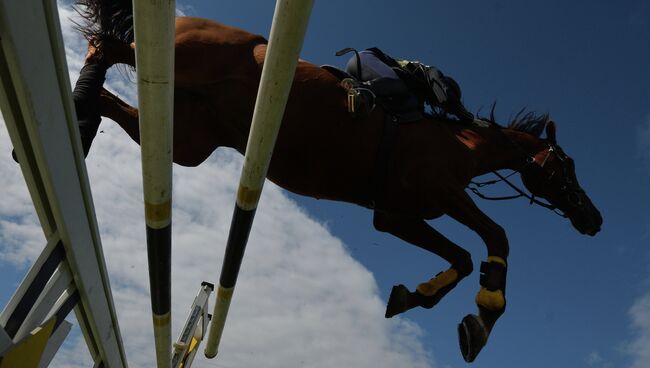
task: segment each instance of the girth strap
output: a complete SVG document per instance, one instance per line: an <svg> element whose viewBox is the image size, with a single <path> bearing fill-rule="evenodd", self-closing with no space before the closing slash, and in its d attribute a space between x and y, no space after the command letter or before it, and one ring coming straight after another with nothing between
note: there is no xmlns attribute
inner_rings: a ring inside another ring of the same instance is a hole
<svg viewBox="0 0 650 368"><path fill-rule="evenodd" d="M384 187L389 171L389 165L394 145L397 139L400 120L398 115L385 113L383 130L381 140L378 149L374 172L369 185L370 191L367 199L368 207L372 209L376 208L378 200Z"/></svg>

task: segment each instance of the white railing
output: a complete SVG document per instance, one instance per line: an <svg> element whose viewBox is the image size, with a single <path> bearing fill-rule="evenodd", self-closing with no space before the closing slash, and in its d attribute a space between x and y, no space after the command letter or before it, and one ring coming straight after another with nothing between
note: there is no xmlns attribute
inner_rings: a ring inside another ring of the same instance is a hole
<svg viewBox="0 0 650 368"><path fill-rule="evenodd" d="M205 351L206 358L216 357L247 241L263 186L289 94L312 7L314 0L277 0L270 36L252 121L237 198L222 268L213 315Z"/></svg>
<svg viewBox="0 0 650 368"><path fill-rule="evenodd" d="M151 297L156 354L158 367L169 367L171 356L171 244L173 129L175 10L175 0L135 0L133 4L139 105L140 141L142 156L142 165Z"/></svg>

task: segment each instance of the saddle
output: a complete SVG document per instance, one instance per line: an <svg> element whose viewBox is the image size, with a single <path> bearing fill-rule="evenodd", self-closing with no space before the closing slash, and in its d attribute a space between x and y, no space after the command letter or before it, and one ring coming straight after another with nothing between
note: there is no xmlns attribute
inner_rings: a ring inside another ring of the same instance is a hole
<svg viewBox="0 0 650 368"><path fill-rule="evenodd" d="M359 204L372 209L381 208L385 181L390 174L389 169L393 148L398 135L400 124L421 120L425 112L425 102L435 113L455 115L459 120L473 121L473 115L466 110L460 100L461 95L460 86L451 78L446 76L436 68L412 61L398 61L387 55L377 48L368 49L360 52L350 47L336 53L337 57L353 51L355 55L348 61L345 71L330 65L321 66L338 78L348 93L348 110L354 117L365 117L378 105L386 112L381 139L379 143L374 171L369 180L368 186L369 190Z"/></svg>
<svg viewBox="0 0 650 368"><path fill-rule="evenodd" d="M371 48L360 52L351 48L346 48L336 53L337 57L353 51L355 55L348 61L345 71L330 65L321 66L340 79L342 85L348 92L348 111L355 116L366 116L378 105L401 122L407 122L422 119L426 104L437 113L454 115L460 120L473 120L473 115L466 110L461 102L461 92L460 88L453 78L446 76L437 68L414 61L396 60L377 48Z"/></svg>

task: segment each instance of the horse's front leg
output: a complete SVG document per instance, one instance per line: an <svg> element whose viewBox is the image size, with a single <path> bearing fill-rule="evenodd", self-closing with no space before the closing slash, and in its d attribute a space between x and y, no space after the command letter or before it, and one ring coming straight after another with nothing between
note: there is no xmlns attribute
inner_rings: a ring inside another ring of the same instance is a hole
<svg viewBox="0 0 650 368"><path fill-rule="evenodd" d="M410 292L404 285L394 286L389 299L385 317L389 318L418 306L426 308L431 308L441 300L449 291L455 287L460 280L472 272L473 266L470 254L465 250L452 242L430 226L422 218L410 217L385 212L375 211L373 220L375 228L380 231L389 233L407 242L434 253L446 260L451 264L450 268L426 282L419 284L414 292Z"/></svg>
<svg viewBox="0 0 650 368"><path fill-rule="evenodd" d="M97 133L101 120L100 96L103 90L107 70L113 65L119 63L133 66L135 62L133 44L120 43L116 41L105 41L96 46L94 42L89 42L88 51L85 57L85 64L82 69L72 94L78 121L78 125L83 148L84 156L88 155L93 140Z"/></svg>
<svg viewBox="0 0 650 368"><path fill-rule="evenodd" d="M485 344L498 318L504 313L506 305L505 293L506 289L506 282L507 260L509 249L508 241L505 232L502 227L493 221L478 208L467 193L463 191L449 201L449 207L445 209L448 215L467 226L478 234L487 246L488 254L487 261L481 263L480 289L476 297L479 315L469 315L464 318L459 326L459 342L464 359L469 362L473 361Z"/></svg>
<svg viewBox="0 0 650 368"><path fill-rule="evenodd" d="M72 94L84 156L88 155L93 140L97 133L101 121L99 101L107 70L112 64L107 63L106 53L102 52L98 48L93 42L89 42L88 50L85 56L85 63L81 70ZM14 159L18 162L14 152L12 152Z"/></svg>

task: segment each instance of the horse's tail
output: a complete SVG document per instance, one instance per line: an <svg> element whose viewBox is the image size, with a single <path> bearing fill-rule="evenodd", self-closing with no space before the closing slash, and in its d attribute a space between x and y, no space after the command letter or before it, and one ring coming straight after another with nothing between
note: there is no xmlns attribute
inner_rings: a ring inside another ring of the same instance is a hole
<svg viewBox="0 0 650 368"><path fill-rule="evenodd" d="M133 9L132 0L75 0L75 9L83 19L76 27L85 37L88 41L95 45L99 45L104 41L119 41L129 44L134 41L133 20Z"/></svg>

